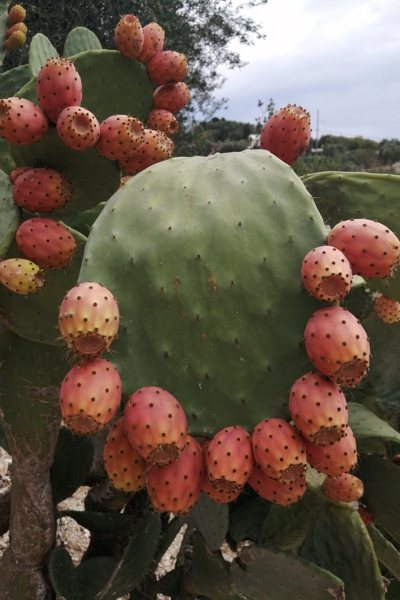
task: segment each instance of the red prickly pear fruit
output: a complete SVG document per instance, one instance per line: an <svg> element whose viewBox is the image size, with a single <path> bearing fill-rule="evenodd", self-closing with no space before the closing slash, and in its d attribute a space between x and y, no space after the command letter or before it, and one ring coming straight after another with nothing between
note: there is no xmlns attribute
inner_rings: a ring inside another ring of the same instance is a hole
<svg viewBox="0 0 400 600"><path fill-rule="evenodd" d="M365 507L361 505L360 505L358 509L358 513L364 523L365 526L370 526L373 522L373 517L371 512Z"/></svg>
<svg viewBox="0 0 400 600"><path fill-rule="evenodd" d="M80 434L94 434L101 430L105 425L111 421L115 414L121 401L122 385L119 374L114 365L105 359L87 359L76 365L69 371L62 382L60 392L60 407L63 419L67 426L74 432Z"/></svg>
<svg viewBox="0 0 400 600"><path fill-rule="evenodd" d="M24 167L19 167L10 172L10 179L12 183L15 183L16 180L19 176L20 175L29 170L33 170L35 168L31 166L22 166Z"/></svg>
<svg viewBox="0 0 400 600"><path fill-rule="evenodd" d="M6 51L11 51L22 47L26 42L26 34L22 31L16 30L6 39L4 43L4 47Z"/></svg>
<svg viewBox="0 0 400 600"><path fill-rule="evenodd" d="M60 138L66 145L74 150L81 151L87 150L95 146L100 136L100 125L95 115L86 109L76 106L64 108L58 117L56 126L57 132Z"/></svg>
<svg viewBox="0 0 400 600"><path fill-rule="evenodd" d="M201 493L205 474L204 456L200 446L194 438L188 435L184 447L177 460L164 466L153 466L148 469L146 485L149 497L153 507L156 511L172 513L182 515L188 514L199 498Z"/></svg>
<svg viewBox="0 0 400 600"><path fill-rule="evenodd" d="M306 467L306 450L304 442L299 433L287 422L283 419L275 418L270 418L262 421L255 427L252 436L252 443L254 458L256 462L260 467L268 476L286 483L295 481L304 474Z"/></svg>
<svg viewBox="0 0 400 600"><path fill-rule="evenodd" d="M359 320L350 312L340 306L329 306L315 312L310 318L306 326L304 334L305 346L308 357L318 371L327 376L332 378L336 383L347 386L356 386L363 378L369 369L370 353L370 344L366 333Z"/></svg>
<svg viewBox="0 0 400 600"><path fill-rule="evenodd" d="M148 167L155 164L166 160L172 156L174 147L173 142L162 132L148 129L144 129L144 139L138 150L133 154L118 162L121 169L127 173L134 175L142 171Z"/></svg>
<svg viewBox="0 0 400 600"><path fill-rule="evenodd" d="M63 109L72 106L80 106L82 99L82 82L79 74L71 60L63 58L48 58L40 70L37 77L36 90L40 105L51 122L56 123L59 116Z"/></svg>
<svg viewBox="0 0 400 600"><path fill-rule="evenodd" d="M400 466L400 454L398 454L394 456L391 460L391 462L392 462L398 466Z"/></svg>
<svg viewBox="0 0 400 600"><path fill-rule="evenodd" d="M7 25L11 27L12 26L17 23L23 22L26 16L26 10L22 5L18 4L17 4L12 7L8 13L7 20Z"/></svg>
<svg viewBox="0 0 400 600"><path fill-rule="evenodd" d="M228 491L217 485L213 485L206 475L203 483L202 490L211 500L220 503L228 503L233 501L237 499L243 489L238 489L235 491Z"/></svg>
<svg viewBox="0 0 400 600"><path fill-rule="evenodd" d="M114 34L114 40L117 50L126 57L132 59L136 59L139 55L143 45L144 37L143 30L138 18L130 13L122 16L115 29Z"/></svg>
<svg viewBox="0 0 400 600"><path fill-rule="evenodd" d="M295 426L302 436L311 442L322 446L336 442L346 435L346 429L348 425L348 409L345 396L338 384L331 379L315 372L309 372L296 380L291 388L289 398L289 411Z"/></svg>
<svg viewBox="0 0 400 600"><path fill-rule="evenodd" d="M163 28L158 24L153 22L143 27L143 43L141 51L137 57L140 62L146 63L152 58L159 52L163 50L164 41L165 37L165 32Z"/></svg>
<svg viewBox="0 0 400 600"><path fill-rule="evenodd" d="M33 168L23 171L17 178L12 188L12 192L15 202L22 208L31 212L39 212L48 213L62 207L72 195L72 187L70 181L66 175L62 174L55 170L46 168Z"/></svg>
<svg viewBox="0 0 400 600"><path fill-rule="evenodd" d="M130 443L151 466L157 465L162 466L177 460L185 446L188 426L186 417L182 407L178 400L164 389L153 386L147 386L138 390L129 398L124 410L125 428Z"/></svg>
<svg viewBox="0 0 400 600"><path fill-rule="evenodd" d="M367 279L372 278L382 279L391 276L398 265L400 258L400 242L396 235L387 227L381 223L367 219L352 219L338 223L332 229L327 236L327 244L335 247L342 251L348 259L351 265L353 273Z"/></svg>
<svg viewBox="0 0 400 600"><path fill-rule="evenodd" d="M25 34L26 36L28 29L24 22L18 22L7 30L6 35L7 40L14 32L19 31Z"/></svg>
<svg viewBox="0 0 400 600"><path fill-rule="evenodd" d="M28 100L21 98L11 97L0 100L0 136L11 144L28 145L37 142L43 138L47 132L49 125L47 117L41 109L33 103Z"/></svg>
<svg viewBox="0 0 400 600"><path fill-rule="evenodd" d="M163 132L169 136L174 135L178 131L179 125L178 121L172 113L166 110L155 109L150 112L148 116L147 124L150 129Z"/></svg>
<svg viewBox="0 0 400 600"><path fill-rule="evenodd" d="M124 418L122 415L111 427L106 438L103 451L104 467L115 489L127 492L137 492L144 488L146 483L146 475L147 463L137 452L131 445L125 432L124 423Z"/></svg>
<svg viewBox="0 0 400 600"><path fill-rule="evenodd" d="M291 166L297 161L297 159L304 155L309 145L311 133L310 116L306 110L298 106L289 104L271 116L264 126L260 136L260 148L267 150L279 158L284 162Z"/></svg>
<svg viewBox="0 0 400 600"><path fill-rule="evenodd" d="M379 293L374 304L374 309L380 319L386 324L392 324L400 321L400 303L393 299L387 297Z"/></svg>
<svg viewBox="0 0 400 600"><path fill-rule="evenodd" d="M43 288L46 279L44 271L37 265L26 259L16 258L11 258L0 262L0 283L10 290L18 294L25 295L37 292Z"/></svg>
<svg viewBox="0 0 400 600"><path fill-rule="evenodd" d="M307 454L307 459L310 465L318 471L332 477L337 477L343 473L348 473L357 463L357 454L356 441L352 431L349 426L346 430L346 435L338 441L333 444L322 447L316 444L311 443L305 439Z"/></svg>
<svg viewBox="0 0 400 600"><path fill-rule="evenodd" d="M339 250L331 246L320 246L310 251L303 260L301 268L301 279L304 287L313 297L326 302L333 302L341 300L350 292L352 279L352 270L349 262L345 255Z"/></svg>
<svg viewBox="0 0 400 600"><path fill-rule="evenodd" d="M153 101L154 109L159 109L166 110L174 114L178 112L188 104L190 100L190 93L187 84L183 82L176 83L157 87L153 94Z"/></svg>
<svg viewBox="0 0 400 600"><path fill-rule="evenodd" d="M63 339L71 351L85 358L98 358L103 351L108 351L112 342L117 336L120 319L118 304L111 291L101 284L91 281L78 284L67 292L60 306L58 326Z"/></svg>
<svg viewBox="0 0 400 600"><path fill-rule="evenodd" d="M129 157L140 147L144 140L144 125L137 119L130 116L117 114L109 117L100 124L100 135L96 145L99 152L102 156L111 160L122 160Z"/></svg>
<svg viewBox="0 0 400 600"><path fill-rule="evenodd" d="M333 500L341 502L353 502L358 500L363 495L364 491L363 482L358 478L348 473L343 473L336 477L327 476L322 485L322 488L326 496Z"/></svg>
<svg viewBox="0 0 400 600"><path fill-rule="evenodd" d="M186 56L184 54L173 51L163 51L156 54L146 65L148 77L156 84L161 86L178 83L184 79L188 72L188 68Z"/></svg>
<svg viewBox="0 0 400 600"><path fill-rule="evenodd" d="M20 252L28 259L34 262L44 269L62 269L68 267L77 248L77 244L73 236L63 224L47 218L32 218L21 224L17 231L15 239L16 244Z"/></svg>
<svg viewBox="0 0 400 600"><path fill-rule="evenodd" d="M258 495L265 499L278 505L286 507L300 500L306 491L307 487L305 476L304 474L302 475L292 482L285 483L281 480L274 479L268 476L258 465L254 470L249 480L249 485L256 491Z"/></svg>
<svg viewBox="0 0 400 600"><path fill-rule="evenodd" d="M245 430L238 426L230 426L219 431L209 443L206 452L206 460L207 474L208 478L214 486L229 493L235 493L241 490L250 477L254 467L254 459L252 449L250 436Z"/></svg>

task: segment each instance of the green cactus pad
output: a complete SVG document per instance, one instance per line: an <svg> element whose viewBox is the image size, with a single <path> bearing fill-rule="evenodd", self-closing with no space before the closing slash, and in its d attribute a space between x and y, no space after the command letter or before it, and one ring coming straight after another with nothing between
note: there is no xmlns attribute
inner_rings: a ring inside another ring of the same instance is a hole
<svg viewBox="0 0 400 600"><path fill-rule="evenodd" d="M161 535L157 547L154 557L153 562L154 565L158 565L166 552L167 552L175 538L185 523L185 519L180 516L175 516L167 525Z"/></svg>
<svg viewBox="0 0 400 600"><path fill-rule="evenodd" d="M82 212L76 215L71 216L64 220L65 224L72 228L81 233L86 237L89 235L92 226L94 222L97 218L105 206L105 202L102 202L92 208Z"/></svg>
<svg viewBox="0 0 400 600"><path fill-rule="evenodd" d="M29 65L31 76L36 78L40 70L45 63L47 59L59 57L59 55L57 51L46 36L38 32L31 40L29 51Z"/></svg>
<svg viewBox="0 0 400 600"><path fill-rule="evenodd" d="M70 555L64 546L57 546L53 551L50 557L49 566L49 573L51 582L55 592L58 597L63 597L67 599L83 600L81 587L78 581L76 569L73 564L72 559Z"/></svg>
<svg viewBox="0 0 400 600"><path fill-rule="evenodd" d="M6 9L9 3L10 2L4 3L0 10L0 65L1 66L3 62L5 57L6 51L4 47L4 43L6 39L6 32L8 28L7 21L8 14ZM4 10L4 12L1 11Z"/></svg>
<svg viewBox="0 0 400 600"><path fill-rule="evenodd" d="M165 596L169 596L172 598L178 598L183 590L184 581L184 577L185 567L183 566L174 568L172 571L168 571L163 577L158 580L157 585L157 590L158 594L162 594ZM133 591L130 596L130 600L145 600L144 596L139 594L140 592Z"/></svg>
<svg viewBox="0 0 400 600"><path fill-rule="evenodd" d="M385 597L385 600L398 600L399 597L400 599L400 582L395 579L389 581L388 591Z"/></svg>
<svg viewBox="0 0 400 600"><path fill-rule="evenodd" d="M395 430L386 422L362 405L355 402L348 402L349 416L349 424L356 438L358 452L371 452L381 445L383 455L385 452L385 444L389 441L400 443L400 433Z"/></svg>
<svg viewBox="0 0 400 600"><path fill-rule="evenodd" d="M213 501L204 493L202 493L199 500L189 513L189 518L191 522L202 535L209 550L219 550L224 540L228 530L229 520L229 509L227 504L217 503Z"/></svg>
<svg viewBox="0 0 400 600"><path fill-rule="evenodd" d="M25 64L0 74L0 97L2 98L15 96L16 92L29 82L32 76L29 67L29 65Z"/></svg>
<svg viewBox="0 0 400 600"><path fill-rule="evenodd" d="M257 495L237 507L233 503L230 510L229 533L235 542L239 542L248 539L258 541L262 530L262 526L273 504Z"/></svg>
<svg viewBox="0 0 400 600"><path fill-rule="evenodd" d="M116 560L107 556L100 556L87 559L82 561L77 568L77 578L80 585L82 600L92 600L102 593L109 579L117 565Z"/></svg>
<svg viewBox="0 0 400 600"><path fill-rule="evenodd" d="M68 35L65 41L63 52L63 57L66 58L85 51L92 50L101 50L102 48L100 41L94 33L85 27L75 27Z"/></svg>
<svg viewBox="0 0 400 600"><path fill-rule="evenodd" d="M11 182L7 174L0 169L0 260L4 260L14 240L16 232L18 228L20 220L20 211L12 196L12 187Z"/></svg>
<svg viewBox="0 0 400 600"><path fill-rule="evenodd" d="M400 581L400 554L393 544L372 524L368 526L368 532L373 543L375 552L378 559L390 572L393 575Z"/></svg>
<svg viewBox="0 0 400 600"><path fill-rule="evenodd" d="M91 436L79 436L73 433L66 427L61 427L55 450L54 461L50 470L50 477L52 488L53 502L56 504L71 496L84 482L93 464L94 452L93 442ZM59 360L69 368L71 366L61 360L59 355Z"/></svg>
<svg viewBox="0 0 400 600"><path fill-rule="evenodd" d="M94 224L88 239L79 280L94 280L108 287L118 299L123 321L112 359L121 373L126 396L145 385L163 386L182 403L188 418L192 435L209 435L228 425L239 425L249 430L265 417L287 417L288 392L294 380L310 369L303 345L304 328L311 314L322 306L300 286L300 265L307 251L323 242L325 235L324 225L312 199L290 167L265 150L200 157L170 159L138 174L109 201Z"/></svg>

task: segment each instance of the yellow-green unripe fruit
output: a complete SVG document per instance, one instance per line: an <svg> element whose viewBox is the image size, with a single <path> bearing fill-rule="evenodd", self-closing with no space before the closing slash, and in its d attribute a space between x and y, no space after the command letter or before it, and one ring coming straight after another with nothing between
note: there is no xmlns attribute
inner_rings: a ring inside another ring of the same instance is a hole
<svg viewBox="0 0 400 600"><path fill-rule="evenodd" d="M12 26L17 23L24 21L24 20L26 16L26 9L19 4L13 6L10 10L8 14L7 21L7 25L11 27Z"/></svg>
<svg viewBox="0 0 400 600"><path fill-rule="evenodd" d="M45 280L45 274L38 265L26 259L18 258L12 258L0 262L0 283L13 292L24 295L30 294L38 291L44 286Z"/></svg>
<svg viewBox="0 0 400 600"><path fill-rule="evenodd" d="M25 44L26 40L26 34L21 31L14 31L10 36L4 43L4 46L7 51L9 51L20 48Z"/></svg>

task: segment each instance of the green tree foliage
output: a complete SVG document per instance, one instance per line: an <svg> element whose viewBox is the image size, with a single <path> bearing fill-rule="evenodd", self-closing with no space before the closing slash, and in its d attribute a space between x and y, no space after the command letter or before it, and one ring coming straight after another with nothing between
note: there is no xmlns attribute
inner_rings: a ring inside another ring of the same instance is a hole
<svg viewBox="0 0 400 600"><path fill-rule="evenodd" d="M392 164L400 161L400 140L394 139L389 140L384 138L379 144L379 148L378 152L380 160L384 164Z"/></svg>

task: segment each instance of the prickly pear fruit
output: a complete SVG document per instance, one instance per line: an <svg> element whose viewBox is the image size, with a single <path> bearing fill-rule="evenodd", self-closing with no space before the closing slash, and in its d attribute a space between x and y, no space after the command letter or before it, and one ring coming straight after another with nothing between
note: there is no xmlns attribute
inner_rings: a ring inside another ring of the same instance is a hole
<svg viewBox="0 0 400 600"><path fill-rule="evenodd" d="M185 446L188 426L184 411L178 400L164 389L153 386L147 386L138 390L129 398L124 410L125 428L130 443L149 464L162 466L177 460Z"/></svg>
<svg viewBox="0 0 400 600"><path fill-rule="evenodd" d="M144 125L137 119L130 116L117 114L109 117L100 124L100 136L96 144L96 147L101 155L111 160L122 160L129 157L140 147L144 140Z"/></svg>
<svg viewBox="0 0 400 600"><path fill-rule="evenodd" d="M105 286L91 281L78 284L67 292L59 308L59 320L58 325L63 339L69 349L85 358L98 358L103 351L107 351L110 345L117 335L120 319L117 301L111 292Z"/></svg>
<svg viewBox="0 0 400 600"><path fill-rule="evenodd" d="M289 411L295 426L302 436L311 442L322 446L336 442L345 435L348 424L348 410L345 396L338 384L331 379L315 372L309 372L296 380L291 388L289 398Z"/></svg>
<svg viewBox="0 0 400 600"><path fill-rule="evenodd" d="M26 36L28 29L24 22L18 22L7 30L6 33L6 38L8 39L14 32L19 31L23 32Z"/></svg>
<svg viewBox="0 0 400 600"><path fill-rule="evenodd" d="M295 481L302 476L305 471L307 462L305 445L303 440L299 433L288 423L284 419L274 418L270 418L262 421L254 427L252 438L252 444L254 457L255 461L268 476L286 483Z"/></svg>
<svg viewBox="0 0 400 600"><path fill-rule="evenodd" d="M38 74L36 85L36 91L41 106L46 115L52 122L56 123L61 111L66 108L72 106L80 106L82 99L82 82L79 74L71 60L63 58L48 58Z"/></svg>
<svg viewBox="0 0 400 600"><path fill-rule="evenodd" d="M150 500L155 510L162 512L169 512L182 515L188 514L200 496L205 474L204 456L200 446L194 438L188 435L185 445L177 460L164 466L153 466L148 469L146 486Z"/></svg>
<svg viewBox="0 0 400 600"><path fill-rule="evenodd" d="M327 244L336 247L346 255L352 267L353 273L365 278L386 278L393 274L400 260L400 242L396 235L387 227L381 223L367 219L350 219L339 223L332 228L327 237Z"/></svg>
<svg viewBox="0 0 400 600"><path fill-rule="evenodd" d="M100 359L87 359L76 365L69 371L62 382L60 392L60 405L62 416L67 426L74 432L80 434L95 434L113 419L121 400L122 384L118 371L108 360Z"/></svg>
<svg viewBox="0 0 400 600"><path fill-rule="evenodd" d="M235 493L242 488L249 478L254 468L254 459L252 449L250 436L245 430L238 426L230 426L219 431L209 443L205 454L206 458L207 476L214 486L228 493Z"/></svg>
<svg viewBox="0 0 400 600"><path fill-rule="evenodd" d="M140 147L130 156L118 161L120 168L124 171L130 174L136 174L142 171L148 167L162 161L166 160L172 156L174 145L172 141L162 131L155 131L148 129L144 129L144 138Z"/></svg>
<svg viewBox="0 0 400 600"><path fill-rule="evenodd" d="M32 218L21 224L17 231L15 239L16 244L20 252L28 259L34 262L44 269L62 269L68 267L77 248L77 244L73 236L63 224L47 218Z"/></svg>
<svg viewBox="0 0 400 600"><path fill-rule="evenodd" d="M140 53L143 45L144 36L142 27L137 17L131 14L127 14L122 16L115 29L114 35L114 39L117 50L126 57L132 59L136 59Z"/></svg>
<svg viewBox="0 0 400 600"><path fill-rule="evenodd" d="M310 251L305 257L302 263L301 270L301 279L305 288L311 295L319 300L329 302L333 302L341 300L350 292L352 279L352 270L349 262L344 254L339 250L331 246L320 246Z"/></svg>
<svg viewBox="0 0 400 600"><path fill-rule="evenodd" d="M12 7L8 13L7 20L7 25L11 27L12 26L17 23L24 21L24 20L26 16L26 10L22 5L18 4L17 4Z"/></svg>
<svg viewBox="0 0 400 600"><path fill-rule="evenodd" d="M286 507L300 500L306 491L307 487L305 476L304 474L302 475L292 482L285 483L281 480L274 479L268 476L258 465L254 470L249 480L249 484L262 498L279 505Z"/></svg>
<svg viewBox="0 0 400 600"><path fill-rule="evenodd" d="M310 318L306 326L304 334L305 346L308 357L313 364L322 374L332 378L336 383L347 386L356 386L363 378L369 369L370 353L370 344L366 333L359 320L350 312L340 306L329 306L315 312Z"/></svg>
<svg viewBox="0 0 400 600"><path fill-rule="evenodd" d="M22 208L31 212L41 212L48 213L62 207L72 195L72 187L70 181L66 175L62 174L55 170L42 167L30 169L23 171L17 178L12 188L12 192L15 202Z"/></svg>
<svg viewBox="0 0 400 600"><path fill-rule="evenodd" d="M135 492L139 491L145 487L147 463L130 444L124 429L124 418L122 415L111 427L108 433L103 450L104 466L114 488L128 492Z"/></svg>
<svg viewBox="0 0 400 600"><path fill-rule="evenodd" d="M177 113L189 103L190 99L190 94L189 89L185 82L180 82L176 83L157 87L153 94L153 101L154 109L159 109L166 110L172 113Z"/></svg>
<svg viewBox="0 0 400 600"><path fill-rule="evenodd" d="M33 103L26 99L13 97L0 100L0 136L11 144L28 145L36 142L42 139L47 132L49 125L47 117L41 109Z"/></svg>
<svg viewBox="0 0 400 600"><path fill-rule="evenodd" d="M374 309L377 314L382 321L386 324L392 324L396 322L400 321L400 303L397 301L387 297L379 293L374 304Z"/></svg>
<svg viewBox="0 0 400 600"><path fill-rule="evenodd" d="M342 473L341 475L334 477L327 476L322 485L322 488L326 496L334 500L342 502L352 502L358 500L363 495L364 491L363 482L358 478L348 473Z"/></svg>
<svg viewBox="0 0 400 600"><path fill-rule="evenodd" d="M219 503L228 503L236 500L242 491L242 489L238 489L235 491L228 491L221 487L212 483L206 475L203 483L202 490L206 495L212 500Z"/></svg>
<svg viewBox="0 0 400 600"><path fill-rule="evenodd" d="M357 464L357 454L356 441L352 431L349 426L346 430L346 436L342 437L340 440L333 444L322 447L316 444L311 443L305 439L307 454L307 459L310 465L318 471L332 477L337 477L343 473L347 473Z"/></svg>
<svg viewBox="0 0 400 600"><path fill-rule="evenodd" d="M298 106L289 104L271 116L264 126L260 136L260 148L269 151L286 163L291 166L306 152L310 141L311 132L310 115L306 110Z"/></svg>
<svg viewBox="0 0 400 600"><path fill-rule="evenodd" d="M178 131L179 125L177 120L174 115L170 112L165 110L156 109L149 112L147 123L149 128L153 130L160 131L164 132L166 135L170 136L174 134Z"/></svg>
<svg viewBox="0 0 400 600"><path fill-rule="evenodd" d="M86 109L78 106L71 106L66 108L59 114L56 126L57 132L61 140L69 147L78 151L83 151L95 146L100 136L100 125L95 115Z"/></svg>
<svg viewBox="0 0 400 600"><path fill-rule="evenodd" d="M188 72L188 68L186 56L184 54L173 51L163 51L156 54L146 65L148 77L157 85L166 85L178 83L184 79Z"/></svg>
<svg viewBox="0 0 400 600"><path fill-rule="evenodd" d="M35 168L32 166L22 166L24 167L19 167L11 171L10 175L10 179L12 183L15 183L16 180L19 176L20 175L29 170L31 170Z"/></svg>
<svg viewBox="0 0 400 600"><path fill-rule="evenodd" d="M45 283L45 273L39 266L26 259L18 258L11 258L0 262L0 283L6 287L11 291L23 295L34 293L42 289Z"/></svg>
<svg viewBox="0 0 400 600"><path fill-rule="evenodd" d="M143 43L142 48L137 58L140 62L145 63L149 61L154 56L163 49L165 34L164 29L156 23L153 22L143 27Z"/></svg>
<svg viewBox="0 0 400 600"><path fill-rule="evenodd" d="M16 30L6 39L4 43L4 47L6 51L11 51L15 49L21 48L26 42L26 34L22 31Z"/></svg>
<svg viewBox="0 0 400 600"><path fill-rule="evenodd" d="M360 505L358 509L358 513L360 516L366 527L373 523L373 517L371 512L365 507L361 505Z"/></svg>

